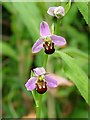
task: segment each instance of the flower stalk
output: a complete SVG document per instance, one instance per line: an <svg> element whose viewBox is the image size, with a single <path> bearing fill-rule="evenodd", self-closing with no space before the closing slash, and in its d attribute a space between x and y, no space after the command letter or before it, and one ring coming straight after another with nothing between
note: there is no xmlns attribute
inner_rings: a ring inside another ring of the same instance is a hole
<svg viewBox="0 0 90 120"><path fill-rule="evenodd" d="M40 118L41 114L42 104L43 93L42 95L37 93L38 95L38 106L36 106L36 118ZM44 54L44 59L43 66L46 70L48 58L48 54Z"/></svg>
<svg viewBox="0 0 90 120"><path fill-rule="evenodd" d="M38 95L38 106L36 106L36 118L38 118L39 119L41 115L42 102L42 99L43 95L37 93Z"/></svg>
<svg viewBox="0 0 90 120"><path fill-rule="evenodd" d="M46 69L47 67L48 55L49 54L45 54L44 57L43 67Z"/></svg>
<svg viewBox="0 0 90 120"><path fill-rule="evenodd" d="M31 91L36 105L37 108L38 106L38 102L36 98L35 91L33 91L35 90ZM35 76L34 75L32 70L31 73L31 77Z"/></svg>

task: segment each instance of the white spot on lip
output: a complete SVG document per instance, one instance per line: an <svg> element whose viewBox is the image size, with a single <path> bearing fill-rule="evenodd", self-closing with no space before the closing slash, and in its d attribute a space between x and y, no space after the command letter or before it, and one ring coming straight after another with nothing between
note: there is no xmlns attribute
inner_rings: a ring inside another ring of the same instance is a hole
<svg viewBox="0 0 90 120"><path fill-rule="evenodd" d="M48 50L48 47L45 48Z"/></svg>
<svg viewBox="0 0 90 120"><path fill-rule="evenodd" d="M52 49L52 46L49 47Z"/></svg>
<svg viewBox="0 0 90 120"><path fill-rule="evenodd" d="M45 88L45 86L42 87Z"/></svg>
<svg viewBox="0 0 90 120"><path fill-rule="evenodd" d="M39 89L41 89L42 88L39 84Z"/></svg>

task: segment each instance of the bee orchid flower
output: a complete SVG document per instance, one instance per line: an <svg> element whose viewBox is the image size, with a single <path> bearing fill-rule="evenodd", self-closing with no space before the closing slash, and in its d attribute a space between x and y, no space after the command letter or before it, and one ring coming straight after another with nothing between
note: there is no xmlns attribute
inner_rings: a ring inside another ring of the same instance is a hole
<svg viewBox="0 0 90 120"><path fill-rule="evenodd" d="M64 37L58 36L54 34L51 34L48 23L44 21L42 23L41 21L40 28L40 36L41 36L36 42L33 46L32 48L32 52L35 53L39 52L43 47L45 49L45 53L47 54L51 54L55 52L55 48L53 47L58 46L64 46L66 43L66 41Z"/></svg>
<svg viewBox="0 0 90 120"><path fill-rule="evenodd" d="M35 76L31 77L27 82L25 85L25 86L27 89L27 90L31 91L35 89L36 89L37 92L41 94L45 93L47 90L47 86L51 88L53 87L57 87L57 81L48 74L46 72L44 68L43 67L39 67L34 69L33 69Z"/></svg>
<svg viewBox="0 0 90 120"><path fill-rule="evenodd" d="M54 16L57 18L59 18L65 15L65 12L64 7L60 6L56 7L49 7L48 11L47 12L49 15Z"/></svg>

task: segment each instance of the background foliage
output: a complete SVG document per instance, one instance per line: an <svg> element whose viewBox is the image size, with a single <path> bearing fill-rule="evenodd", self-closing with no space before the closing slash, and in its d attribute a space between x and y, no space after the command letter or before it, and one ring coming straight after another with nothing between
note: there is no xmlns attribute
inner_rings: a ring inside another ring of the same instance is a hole
<svg viewBox="0 0 90 120"><path fill-rule="evenodd" d="M35 107L31 92L27 92L27 91L24 85L28 79L30 75L30 70L38 66L42 66L43 60L43 50L37 54L32 54L31 48L34 43L40 36L39 31L39 27L40 23L44 20L48 22L49 26L51 26L54 20L54 19L46 13L47 9L51 6L57 6L61 5L65 7L67 3L63 3L55 2L57 3L47 2L30 2L23 3L7 2L2 4L2 13L3 11L2 18L2 36L3 38L1 43L0 41L0 52L2 56L2 84L3 94L2 92L3 102L3 117L9 118L24 117L22 116L31 117L35 117ZM55 34L65 37L67 41L67 45L63 48L57 48L58 51L52 56L49 56L48 71L56 73L57 75L69 80L68 82L73 81L74 85L69 86L66 82L62 84L54 90L49 90L45 95L43 100L43 104L42 117L50 117L54 118L55 117L60 118L58 117L66 118L64 117L73 118L84 118L88 117L88 102L89 104L88 97L88 83L87 76L90 76L88 69L88 36L90 31L88 29L88 3L72 3L69 10L64 18L58 20L56 25Z"/></svg>

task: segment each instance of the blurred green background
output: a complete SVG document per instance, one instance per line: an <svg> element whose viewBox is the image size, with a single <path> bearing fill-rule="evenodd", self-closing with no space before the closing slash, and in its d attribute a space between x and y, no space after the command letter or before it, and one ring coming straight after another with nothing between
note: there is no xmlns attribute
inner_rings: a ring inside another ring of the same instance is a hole
<svg viewBox="0 0 90 120"><path fill-rule="evenodd" d="M48 8L51 6L59 6L61 5L65 7L66 3L62 3L56 2L57 3L47 2L37 2L17 3L5 2L3 3L2 4L2 54L1 52L2 58L2 97L3 105L2 103L3 110L2 110L4 119L5 118L18 118L27 117L31 118L35 117L35 105L31 92L28 92L24 86L30 76L30 70L38 66L42 66L44 53L43 55L43 50L41 51L37 54L32 54L32 46L35 42L40 36L40 31L39 29L40 23L44 20L48 22L49 26L51 26L54 21L53 17L49 16L47 13ZM57 21L55 32L55 34L60 35L66 38L67 42L67 45L63 48L56 48L68 54L74 58L79 66L83 69L86 74L88 75L88 56L87 58L88 50L88 37L89 33L88 26L85 21L82 15L79 11L75 3L72 3L71 7L68 13L62 19ZM56 118L87 118L88 116L88 106L84 99L83 99L75 85L70 85L72 86L67 85L70 83L62 83L65 85L62 85L62 84L55 89L53 90L49 90L45 95L43 99L42 109L43 107L42 114L41 113L42 118ZM61 59L55 58L50 56L49 58L48 71L53 72L60 76L64 78L66 78L64 71L64 67L65 65ZM1 44L0 42L0 46L1 48Z"/></svg>

